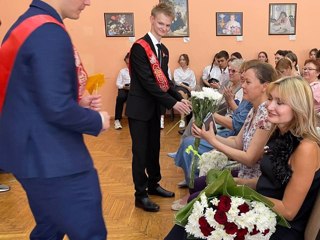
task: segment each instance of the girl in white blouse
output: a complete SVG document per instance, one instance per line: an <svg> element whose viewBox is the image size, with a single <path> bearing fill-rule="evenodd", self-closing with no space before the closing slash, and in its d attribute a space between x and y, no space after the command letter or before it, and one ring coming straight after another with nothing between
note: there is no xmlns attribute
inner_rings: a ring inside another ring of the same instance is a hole
<svg viewBox="0 0 320 240"><path fill-rule="evenodd" d="M191 91L195 89L196 83L196 78L194 72L189 67L189 58L187 54L181 54L179 57L178 64L179 62L180 67L174 70L174 80L176 88L176 89L181 95L184 99L188 99L191 95ZM185 122L184 118L185 118L184 114L181 115L181 120L179 126L181 128L185 128Z"/></svg>

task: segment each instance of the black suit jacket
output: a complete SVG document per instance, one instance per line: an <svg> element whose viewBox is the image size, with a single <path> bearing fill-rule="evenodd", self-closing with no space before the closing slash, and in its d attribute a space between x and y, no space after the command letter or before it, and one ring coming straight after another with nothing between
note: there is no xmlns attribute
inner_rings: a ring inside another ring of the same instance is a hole
<svg viewBox="0 0 320 240"><path fill-rule="evenodd" d="M150 119L155 114L160 114L160 106L162 105L169 109L173 107L176 103L182 99L181 95L174 89L173 83L169 80L170 89L166 92L163 92L158 85L153 74L148 57L143 47L139 43L134 43L131 49L130 60L130 74L131 80L130 89L127 102L126 111L126 115L130 118L146 121ZM167 48L162 44L162 49L163 55L161 68L168 79L168 71L169 53ZM147 33L143 38L150 46L154 53L157 55L151 39Z"/></svg>

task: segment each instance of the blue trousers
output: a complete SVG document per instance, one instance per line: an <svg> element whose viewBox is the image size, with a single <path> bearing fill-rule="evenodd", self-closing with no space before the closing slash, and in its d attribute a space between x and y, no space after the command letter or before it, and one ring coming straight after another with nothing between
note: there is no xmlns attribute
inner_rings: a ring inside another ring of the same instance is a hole
<svg viewBox="0 0 320 240"><path fill-rule="evenodd" d="M21 184L26 192L31 210L36 221L36 225L30 235L30 240L62 240L65 234L72 240L105 240L107 236L107 232L102 214L101 193L99 182L96 170L92 170L81 173L68 176L52 178L27 178L17 179Z"/></svg>

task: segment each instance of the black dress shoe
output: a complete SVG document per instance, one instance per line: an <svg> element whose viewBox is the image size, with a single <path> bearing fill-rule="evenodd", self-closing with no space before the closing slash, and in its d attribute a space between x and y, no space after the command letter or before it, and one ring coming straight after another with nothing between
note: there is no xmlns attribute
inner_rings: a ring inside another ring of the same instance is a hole
<svg viewBox="0 0 320 240"><path fill-rule="evenodd" d="M148 189L148 194L153 195L157 195L163 197L170 198L175 196L176 195L172 192L166 190L160 186L157 187L153 189Z"/></svg>
<svg viewBox="0 0 320 240"><path fill-rule="evenodd" d="M159 205L158 205L150 200L148 197L144 197L146 198L136 198L135 201L135 206L139 208L141 208L146 211L153 212L158 212L160 208Z"/></svg>

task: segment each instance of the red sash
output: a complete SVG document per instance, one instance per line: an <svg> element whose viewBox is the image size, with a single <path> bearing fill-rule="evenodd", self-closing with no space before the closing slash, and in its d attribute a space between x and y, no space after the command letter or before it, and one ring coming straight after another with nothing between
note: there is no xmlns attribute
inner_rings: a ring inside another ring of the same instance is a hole
<svg viewBox="0 0 320 240"><path fill-rule="evenodd" d="M160 88L163 92L167 92L169 88L169 83L167 79L160 66L158 59L152 50L150 46L145 40L141 39L135 42L139 44L144 48L144 49L148 57L151 67L157 83Z"/></svg>
<svg viewBox="0 0 320 240"><path fill-rule="evenodd" d="M17 26L10 34L10 35L0 48L0 112L1 114L4 103L6 95L7 88L11 72L15 62L15 60L20 48L28 37L29 37L31 33L39 27L46 23L54 23L60 25L64 29L65 29L64 25L51 16L45 15L36 15L26 19Z"/></svg>

